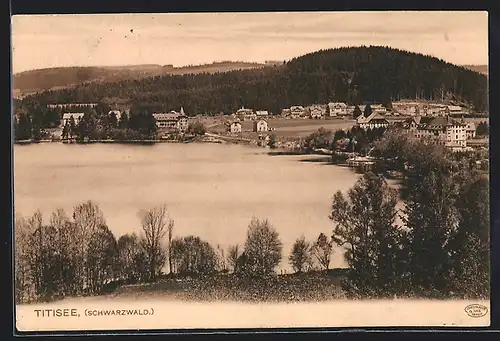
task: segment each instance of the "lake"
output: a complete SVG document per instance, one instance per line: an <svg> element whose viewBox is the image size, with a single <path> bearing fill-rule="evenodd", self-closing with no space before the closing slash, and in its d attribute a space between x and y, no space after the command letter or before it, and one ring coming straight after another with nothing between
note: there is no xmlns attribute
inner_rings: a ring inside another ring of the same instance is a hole
<svg viewBox="0 0 500 341"><path fill-rule="evenodd" d="M267 218L278 231L284 247L281 268L290 271L287 259L294 240L302 235L312 241L322 232L330 236L334 224L328 219L332 196L338 190L347 191L360 176L348 168L311 162L299 162L306 156L269 156L266 149L237 145L197 144L173 144L163 143L152 145L92 144L86 145L51 143L29 145L14 145L14 199L16 212L29 217L39 208L46 222L57 208L62 208L71 216L74 206L87 200L95 201L104 213L107 224L116 237L141 230L138 212L158 204L167 203L171 216L175 221L174 236L196 235L216 246L226 249L230 244L244 244L248 224L253 217ZM331 267L345 267L341 250L336 249L332 257Z"/></svg>

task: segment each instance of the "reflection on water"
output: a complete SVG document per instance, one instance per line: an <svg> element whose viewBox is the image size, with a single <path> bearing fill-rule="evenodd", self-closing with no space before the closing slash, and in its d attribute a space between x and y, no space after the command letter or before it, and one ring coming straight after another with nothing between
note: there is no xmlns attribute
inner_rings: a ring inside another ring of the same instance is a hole
<svg viewBox="0 0 500 341"><path fill-rule="evenodd" d="M103 211L110 228L118 238L122 234L141 231L137 211L161 203L168 204L172 217L175 221L175 235L195 234L215 245L223 247L237 243L242 245L245 239L247 225L252 217L268 218L278 231L284 244L282 268L289 269L286 259L294 240L302 234L311 241L321 232L330 234L333 226L328 217L333 194L338 190L345 191L353 185L359 175L347 168L327 165L321 162L299 162L305 156L268 156L265 150L233 145L191 144L159 144L151 146L108 144L83 145L41 144L14 147L14 196L16 212L29 216L39 208L47 221L51 212L60 207L71 213L74 206L87 199L97 202ZM345 264L341 253L338 249L332 257L331 267L341 267Z"/></svg>

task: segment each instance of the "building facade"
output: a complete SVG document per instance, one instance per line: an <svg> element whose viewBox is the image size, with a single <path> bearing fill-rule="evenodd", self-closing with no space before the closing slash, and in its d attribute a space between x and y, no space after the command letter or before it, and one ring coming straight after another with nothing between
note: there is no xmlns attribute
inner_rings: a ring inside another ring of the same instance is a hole
<svg viewBox="0 0 500 341"><path fill-rule="evenodd" d="M256 119L257 115L255 114L254 110L242 107L236 111L235 115L238 119L242 121L245 120L252 120Z"/></svg>
<svg viewBox="0 0 500 341"><path fill-rule="evenodd" d="M84 113L63 113L61 122L61 126L65 126L65 125L70 123L72 117L75 125L79 125L78 124L84 116Z"/></svg>
<svg viewBox="0 0 500 341"><path fill-rule="evenodd" d="M291 106L290 109L290 117L293 118L300 118L305 116L306 114L306 112L303 106Z"/></svg>
<svg viewBox="0 0 500 341"><path fill-rule="evenodd" d="M262 118L267 118L269 114L268 111L260 110L261 111L257 111L256 110L255 115L257 119Z"/></svg>
<svg viewBox="0 0 500 341"><path fill-rule="evenodd" d="M242 127L241 123L237 120L236 121L228 122L227 125L227 129L229 133L233 134L237 134L242 132Z"/></svg>
<svg viewBox="0 0 500 341"><path fill-rule="evenodd" d="M253 132L264 132L268 131L268 125L267 121L263 119L260 119L253 122Z"/></svg>
<svg viewBox="0 0 500 341"><path fill-rule="evenodd" d="M153 116L155 120L157 128L161 130L184 132L187 130L188 124L188 120L186 115L173 111L169 113L154 113Z"/></svg>
<svg viewBox="0 0 500 341"><path fill-rule="evenodd" d="M324 112L321 106L319 105L313 105L309 107L309 114L311 119L319 119L323 118L324 114Z"/></svg>
<svg viewBox="0 0 500 341"><path fill-rule="evenodd" d="M475 138L476 134L476 127L474 123L475 122L468 122L464 124L466 125L465 126L467 139L471 139Z"/></svg>
<svg viewBox="0 0 500 341"><path fill-rule="evenodd" d="M344 116L348 115L348 105L342 102L331 102L329 103L328 104L328 108L329 116L333 117L338 116Z"/></svg>
<svg viewBox="0 0 500 341"><path fill-rule="evenodd" d="M436 144L451 148L465 148L467 139L466 124L457 121L447 116L445 117L441 116L437 117L420 116L407 119L403 124L403 128L406 129L411 138L432 138Z"/></svg>
<svg viewBox="0 0 500 341"><path fill-rule="evenodd" d="M362 114L357 118L357 125L361 128L365 130L371 129L382 128L386 128L389 126L389 122L380 114L375 112L366 117Z"/></svg>

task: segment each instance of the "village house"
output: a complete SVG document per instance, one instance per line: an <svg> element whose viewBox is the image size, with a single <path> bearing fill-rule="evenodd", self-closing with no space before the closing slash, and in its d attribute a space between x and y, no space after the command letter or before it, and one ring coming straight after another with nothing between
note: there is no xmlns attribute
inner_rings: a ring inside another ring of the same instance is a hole
<svg viewBox="0 0 500 341"><path fill-rule="evenodd" d="M463 108L460 106L450 105L445 108L445 114L454 117L462 117L466 115L469 115L468 111L464 108Z"/></svg>
<svg viewBox="0 0 500 341"><path fill-rule="evenodd" d="M308 108L309 110L309 115L311 119L319 119L323 118L324 114L324 112L321 106L319 105L313 105Z"/></svg>
<svg viewBox="0 0 500 341"><path fill-rule="evenodd" d="M63 113L61 122L61 126L64 126L71 121L71 119L72 117L76 126L84 116L84 113Z"/></svg>
<svg viewBox="0 0 500 341"><path fill-rule="evenodd" d="M281 115L282 117L286 119L292 118L291 117L291 110L287 108L283 109L282 108Z"/></svg>
<svg viewBox="0 0 500 341"><path fill-rule="evenodd" d="M394 102L393 104L392 102L393 111L406 116L413 116L419 113L419 107L418 103L412 102Z"/></svg>
<svg viewBox="0 0 500 341"><path fill-rule="evenodd" d="M268 131L268 125L267 121L263 119L260 119L253 122L253 132L263 132Z"/></svg>
<svg viewBox="0 0 500 341"><path fill-rule="evenodd" d="M228 122L226 123L227 131L232 134L237 134L242 132L242 125L241 123L238 119L230 122Z"/></svg>
<svg viewBox="0 0 500 341"><path fill-rule="evenodd" d="M268 111L264 111L260 110L262 111L256 111L255 114L257 119L260 118L267 118L269 114Z"/></svg>
<svg viewBox="0 0 500 341"><path fill-rule="evenodd" d="M387 128L389 125L389 123L385 117L378 113L374 112L367 117L366 116L365 118L363 114L357 118L357 125L361 128L365 130L369 129L382 128Z"/></svg>
<svg viewBox="0 0 500 341"><path fill-rule="evenodd" d="M403 127L408 133L410 137L417 138L431 137L435 142L437 144L454 149L466 148L467 133L466 135L466 125L455 120L447 116L443 117L415 116L416 117L409 118L403 123Z"/></svg>
<svg viewBox="0 0 500 341"><path fill-rule="evenodd" d="M243 107L236 111L235 115L238 119L242 121L247 120L252 120L256 119L257 116L252 109L248 109Z"/></svg>
<svg viewBox="0 0 500 341"><path fill-rule="evenodd" d="M154 113L153 116L156 122L156 126L161 130L175 131L179 132L183 132L187 130L188 125L188 121L187 117L184 113L183 108L181 108L181 112L177 113L176 111L172 111L169 113Z"/></svg>
<svg viewBox="0 0 500 341"><path fill-rule="evenodd" d="M329 116L333 117L338 116L344 116L348 115L348 105L342 102L331 102L329 103L328 104L328 110Z"/></svg>
<svg viewBox="0 0 500 341"><path fill-rule="evenodd" d="M290 109L290 113L291 111L290 117L295 119L296 118L304 117L306 115L306 111L303 106L291 106Z"/></svg>
<svg viewBox="0 0 500 341"><path fill-rule="evenodd" d="M373 104L371 105L372 113L377 113L381 115L385 115L388 111L387 108L380 104Z"/></svg>

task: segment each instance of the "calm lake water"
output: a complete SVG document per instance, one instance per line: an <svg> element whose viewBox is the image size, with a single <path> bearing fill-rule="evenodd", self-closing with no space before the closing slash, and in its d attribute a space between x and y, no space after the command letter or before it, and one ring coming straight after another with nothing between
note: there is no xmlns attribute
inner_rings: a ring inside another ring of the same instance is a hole
<svg viewBox="0 0 500 341"><path fill-rule="evenodd" d="M282 268L290 271L287 259L294 240L302 235L312 241L322 232L330 235L334 224L328 219L332 196L337 190L346 191L354 184L359 175L347 168L301 161L305 156L268 156L265 149L236 145L194 144L121 145L117 144L72 145L48 143L33 145L15 145L14 150L14 198L16 212L29 217L39 208L47 223L53 210L63 207L70 216L74 206L87 200L92 200L97 203L103 212L108 225L117 238L123 234L141 231L138 211L163 203L167 204L171 215L175 222L174 234L178 236L195 235L225 249L232 244L244 244L247 227L252 217L267 218L277 230L284 245ZM336 250L332 258L331 267L345 267L341 250Z"/></svg>

